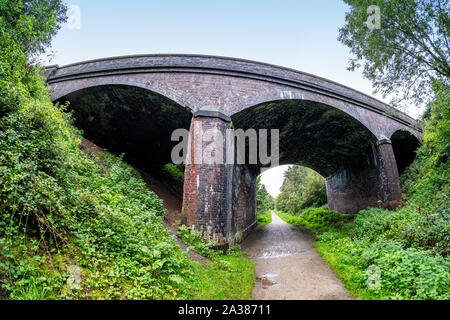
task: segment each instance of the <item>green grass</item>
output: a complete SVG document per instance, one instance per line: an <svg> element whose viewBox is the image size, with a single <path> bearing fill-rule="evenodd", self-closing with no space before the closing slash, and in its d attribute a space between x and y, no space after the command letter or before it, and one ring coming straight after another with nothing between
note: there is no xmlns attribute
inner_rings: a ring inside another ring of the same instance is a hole
<svg viewBox="0 0 450 320"><path fill-rule="evenodd" d="M272 222L272 215L271 210L269 210L262 212L258 212L257 215L257 221L258 225L264 226Z"/></svg>
<svg viewBox="0 0 450 320"><path fill-rule="evenodd" d="M189 250L193 250L209 259L202 263L192 263L194 277L191 285L193 289L191 298L203 300L208 299L224 300L235 299L243 300L251 298L251 294L253 289L255 276L254 271L254 265L252 261L245 258L246 254L240 250L240 246L236 244L232 246L225 252L214 249L216 244L212 241L206 242L198 231L194 231L182 224L178 229L178 235L188 246Z"/></svg>
<svg viewBox="0 0 450 320"><path fill-rule="evenodd" d="M342 281L353 298L361 300L371 300L379 298L377 295L362 285L360 274L364 271L359 266L359 257L351 254L352 250L357 248L351 248L346 250L342 248L336 247L337 243L330 241L317 241L313 245L324 260L328 263L335 273Z"/></svg>
<svg viewBox="0 0 450 320"><path fill-rule="evenodd" d="M322 208L309 208L301 211L299 215L293 215L280 211L276 211L276 214L282 219L288 223L304 227L312 231L317 231L325 229L329 227L338 223L352 219L354 215L343 214L333 211Z"/></svg>
<svg viewBox="0 0 450 320"><path fill-rule="evenodd" d="M253 262L243 257L226 256L222 256L213 261L208 261L204 263L193 263L193 270L195 277L192 283L193 291L192 299L201 300L246 300L251 299L255 276L254 275L254 266Z"/></svg>

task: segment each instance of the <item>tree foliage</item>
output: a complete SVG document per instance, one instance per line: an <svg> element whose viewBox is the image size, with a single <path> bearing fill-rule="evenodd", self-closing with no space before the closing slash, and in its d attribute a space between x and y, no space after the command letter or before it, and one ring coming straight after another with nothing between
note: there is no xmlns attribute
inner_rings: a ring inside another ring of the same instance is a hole
<svg viewBox="0 0 450 320"><path fill-rule="evenodd" d="M433 86L437 96L430 105L425 116L423 144L418 148L416 159L407 169L401 178L404 182L404 192L409 205L417 213L415 219L415 227L410 229L409 234L413 241L432 244L437 252L450 253L450 192L449 188L450 176L450 86L435 81Z"/></svg>
<svg viewBox="0 0 450 320"><path fill-rule="evenodd" d="M319 207L327 203L326 191L325 187L324 178L316 172L308 168L299 166L291 166L285 173L280 195L279 194L276 200L276 209L293 214L298 214L302 210L309 207Z"/></svg>
<svg viewBox="0 0 450 320"><path fill-rule="evenodd" d="M265 212L273 209L274 207L274 201L273 197L269 194L264 184L261 183L261 179L260 175L257 179L257 212Z"/></svg>
<svg viewBox="0 0 450 320"><path fill-rule="evenodd" d="M449 50L450 23L449 14L450 9L449 0L343 0L350 6L350 10L346 15L346 23L339 31L338 40L350 48L353 56L350 60L350 71L363 66L363 74L367 79L371 80L376 92L381 92L384 96L389 95L396 97L392 100L393 105L404 106L412 102L418 106L427 104L433 98L432 78L448 84L450 73ZM367 9L373 5L379 6L380 12L380 28L369 28L367 24L368 19L373 19L373 12Z"/></svg>
<svg viewBox="0 0 450 320"><path fill-rule="evenodd" d="M55 36L62 23L66 21L67 17L66 14L67 8L61 0L0 0L0 28L3 36L11 37L22 50L30 57L37 54L43 53L50 44L51 39Z"/></svg>

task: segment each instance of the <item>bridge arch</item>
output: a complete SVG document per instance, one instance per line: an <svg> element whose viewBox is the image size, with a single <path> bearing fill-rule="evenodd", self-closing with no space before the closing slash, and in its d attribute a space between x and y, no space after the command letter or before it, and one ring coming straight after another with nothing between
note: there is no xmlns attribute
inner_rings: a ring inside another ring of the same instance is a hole
<svg viewBox="0 0 450 320"><path fill-rule="evenodd" d="M256 93L251 97L248 98L249 102L243 104L231 114L231 118L238 113L256 106L279 101L293 101L291 100L303 101L308 104L312 102L318 105L326 105L339 110L347 114L362 124L379 139L384 136L383 122L373 116L372 111L367 111L342 100L316 93L291 88L287 87L288 88L271 88L271 89Z"/></svg>
<svg viewBox="0 0 450 320"><path fill-rule="evenodd" d="M165 97L166 98L172 100L181 106L194 110L194 106L197 105L197 101L192 98L183 97L183 92L163 82L153 82L149 80L147 81L141 77L137 76L103 76L101 77L91 77L79 79L76 79L66 82L57 83L52 86L52 101L60 100L63 97L75 92L90 88L102 86L126 86L135 87L150 91Z"/></svg>
<svg viewBox="0 0 450 320"><path fill-rule="evenodd" d="M179 115L183 120L183 127L190 127L191 148L201 148L205 146L201 136L196 134L192 128L216 128L225 132L229 128L245 123L243 115L252 120L249 124L255 126L259 118L279 119L283 108L291 110L300 109L319 127L325 127L323 116L343 120L349 125L340 125L335 120L331 129L314 132L314 125L300 122L304 120L293 112L288 114L298 117L293 124L283 123L284 127L293 129L285 131L285 137L300 150L302 146L314 150L302 158L293 149L283 155L282 159L287 163L300 160L326 177L327 192L330 208L343 212L355 212L367 206L388 206L401 198L398 175L400 170L396 163L393 146L404 140L396 134L399 130L408 132L420 140L422 126L410 117L369 96L342 85L307 73L268 64L239 59L210 56L190 55L170 55L166 54L118 57L94 60L61 67L53 66L46 68L45 76L52 90L52 99L59 102L65 97L81 100L84 93L107 88L125 88L136 91L136 96L155 95L161 102L164 98L184 112ZM221 244L233 241L237 234L244 233L251 227L252 223L239 224L240 215L237 200L245 200L247 210L256 210L256 198L253 185L259 168L245 165L186 165L184 188L183 215L184 222L201 231ZM121 113L125 122L138 114L136 121L148 119L148 123L137 126L128 125L131 135L145 136L152 118L131 108L129 114ZM307 139L294 139L295 127L299 123L303 129L302 134L316 134L316 144L333 151L320 153L318 147L312 144L304 146L300 142ZM152 145L146 157L150 158L170 145L170 139L166 136L167 145ZM126 100L117 98L117 90L113 89L116 95L115 99L124 104L110 109L120 109L127 105ZM171 124L155 126L162 131L174 127L175 120ZM319 140L329 134L329 140ZM315 116L313 110L322 110ZM264 112L253 112L259 108ZM247 194L244 198L238 194Z"/></svg>
<svg viewBox="0 0 450 320"><path fill-rule="evenodd" d="M56 66L47 67L45 75L52 88L54 100L73 91L95 85L120 84L137 86L151 90L169 98L181 105L189 108L193 111L208 109L220 112L230 116L251 106L278 99L303 99L315 101L336 107L350 114L366 125L378 138L389 137L397 130L403 128L412 132L421 132L420 123L417 127L409 128L417 122L410 117L373 98L347 87L314 75L283 67L247 60L213 56L164 54L166 55L148 55L115 57L82 62L62 67Z"/></svg>
<svg viewBox="0 0 450 320"><path fill-rule="evenodd" d="M420 146L421 142L414 134L407 130L398 130L389 138L392 142L393 150L395 157L398 170L400 175L404 173L405 169L413 162L416 156L416 149Z"/></svg>
<svg viewBox="0 0 450 320"><path fill-rule="evenodd" d="M310 168L327 177L357 161L364 161L372 152L371 145L376 144L377 138L375 134L355 117L339 108L315 101L303 99L289 99L285 98L266 102L245 108L231 117L234 128L251 129L280 129L280 165L287 164L296 164Z"/></svg>
<svg viewBox="0 0 450 320"><path fill-rule="evenodd" d="M192 112L166 97L142 87L119 84L87 86L71 92L58 98L55 102L62 104L69 102L68 110L73 112L76 126L83 130L85 138L106 149L118 155L124 153L126 161L144 170L153 171L158 170L167 163L171 162L171 151L176 142L171 142L171 135L174 130L181 128L188 129L192 116Z"/></svg>

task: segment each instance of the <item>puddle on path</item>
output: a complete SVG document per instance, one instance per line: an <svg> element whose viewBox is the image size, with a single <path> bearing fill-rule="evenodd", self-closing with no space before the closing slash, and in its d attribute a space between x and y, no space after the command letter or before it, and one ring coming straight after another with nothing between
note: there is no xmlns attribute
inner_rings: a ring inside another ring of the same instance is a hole
<svg viewBox="0 0 450 320"><path fill-rule="evenodd" d="M260 275L258 278L260 279L262 287L265 288L276 285L277 283L275 280L275 278L279 275L276 273L265 273L267 274Z"/></svg>
<svg viewBox="0 0 450 320"><path fill-rule="evenodd" d="M258 259L267 259L280 258L287 257L303 253L308 251L311 250L310 248L306 249L296 249L281 247L272 247L268 249L261 252L259 252L255 255L253 255L253 258Z"/></svg>

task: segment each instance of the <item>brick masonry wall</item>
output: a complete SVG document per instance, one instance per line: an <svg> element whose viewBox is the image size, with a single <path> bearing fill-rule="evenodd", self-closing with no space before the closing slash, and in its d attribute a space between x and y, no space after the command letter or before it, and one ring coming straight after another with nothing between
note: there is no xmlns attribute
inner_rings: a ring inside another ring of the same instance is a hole
<svg viewBox="0 0 450 320"><path fill-rule="evenodd" d="M201 150L209 154L212 145L203 135L207 130L216 129L220 131L224 138L227 129L231 127L230 123L219 118L201 117L194 117L191 124L188 156L190 160L186 165L183 198L182 223L189 225L194 230L200 231L206 239L213 240L219 245L241 240L256 223L256 180L257 174L253 172L245 165L226 164L226 143L225 138L222 144L224 151L222 155L223 164L195 164L195 151Z"/></svg>
<svg viewBox="0 0 450 320"><path fill-rule="evenodd" d="M257 173L252 172L246 165L234 165L233 179L232 210L235 229L233 230L237 239L244 238L248 233L256 224L256 211L257 207L256 198L256 183Z"/></svg>
<svg viewBox="0 0 450 320"><path fill-rule="evenodd" d="M401 187L400 185L399 174L395 157L391 141L388 139L377 142L375 153L377 161L377 165L380 184L379 193L380 191L380 198L383 207L393 208L397 206L402 197Z"/></svg>
<svg viewBox="0 0 450 320"><path fill-rule="evenodd" d="M370 207L379 207L394 208L400 204L401 198L401 191L395 158L391 143L378 143L372 147L372 157L367 158L365 162L343 170L331 176L326 179L326 184L328 203L329 209L344 213L356 213L361 210Z"/></svg>
<svg viewBox="0 0 450 320"><path fill-rule="evenodd" d="M188 155L190 162L186 163L182 215L182 222L190 226L195 230L200 231L206 239L213 240L219 245L230 241L230 237L234 235L232 231L233 224L231 219L232 215L231 208L232 178L233 166L225 164L226 150L225 139L222 144L223 151L221 164L196 163L195 159L196 151L202 150L204 155L208 150L212 150L213 153L217 151L210 147L213 145L202 137L206 130L215 129L220 131L224 137L225 137L226 129L230 128L230 123L218 118L198 117L192 119L190 131L190 151L188 151Z"/></svg>

